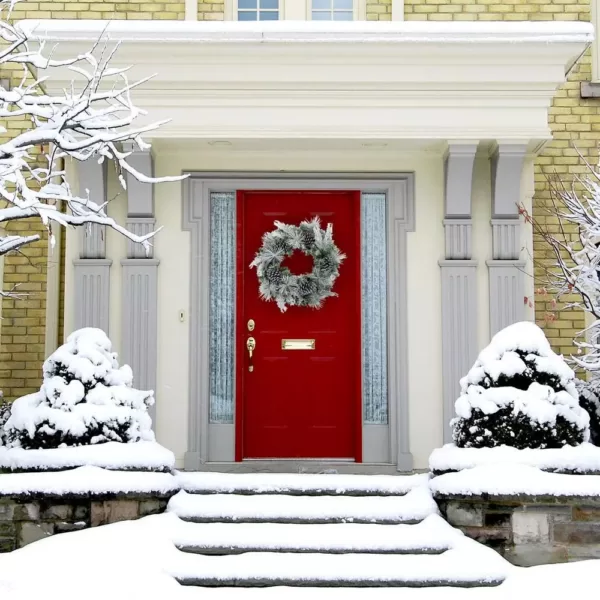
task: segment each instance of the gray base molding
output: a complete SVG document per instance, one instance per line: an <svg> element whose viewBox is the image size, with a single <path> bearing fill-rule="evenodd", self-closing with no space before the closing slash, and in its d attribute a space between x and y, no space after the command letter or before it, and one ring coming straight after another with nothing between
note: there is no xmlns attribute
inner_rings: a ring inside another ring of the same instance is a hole
<svg viewBox="0 0 600 600"><path fill-rule="evenodd" d="M441 268L442 288L442 357L443 379L443 411L444 417L443 434L445 443L452 441L451 430L448 424L455 414L454 405L460 391L459 381L469 370L477 355L477 260L443 260L439 262Z"/></svg>
<svg viewBox="0 0 600 600"><path fill-rule="evenodd" d="M101 258L83 258L73 260L75 284L75 329L87 327L93 327L101 329L110 336L109 327L110 272L112 260Z"/></svg>
<svg viewBox="0 0 600 600"><path fill-rule="evenodd" d="M157 354L158 347L157 330L157 280L159 259L121 259L122 271L122 341L121 355L122 363L131 365L134 376L134 386L139 389L150 390L155 390L156 386ZM149 412L154 422L156 414L156 406L152 406Z"/></svg>
<svg viewBox="0 0 600 600"><path fill-rule="evenodd" d="M490 260L486 262L489 270L490 314L490 332L491 336L509 325L524 320L524 273L525 261L515 260Z"/></svg>
<svg viewBox="0 0 600 600"><path fill-rule="evenodd" d="M321 473L325 471L343 474L363 474L372 475L379 474L396 475L400 472L414 472L408 468L400 468L396 465L387 463L375 464L356 463L352 462L324 461L316 460L312 461L292 460L245 460L241 462L211 462L201 463L198 457L193 457L191 453L186 453L184 465L184 470L189 471L219 472L228 473Z"/></svg>

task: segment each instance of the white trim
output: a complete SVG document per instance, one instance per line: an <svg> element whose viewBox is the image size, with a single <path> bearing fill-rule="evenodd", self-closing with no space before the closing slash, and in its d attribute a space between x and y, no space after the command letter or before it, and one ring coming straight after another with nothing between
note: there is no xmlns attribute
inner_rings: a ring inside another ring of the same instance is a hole
<svg viewBox="0 0 600 600"><path fill-rule="evenodd" d="M600 30L600 0L592 0L591 12L592 22L595 28L596 36L592 46L592 81L596 82L600 82L600 42L598 39L598 33Z"/></svg>
<svg viewBox="0 0 600 600"><path fill-rule="evenodd" d="M392 21L404 21L404 0L392 0Z"/></svg>
<svg viewBox="0 0 600 600"><path fill-rule="evenodd" d="M61 226L53 228L53 232L55 244L53 249L48 239L47 281L45 325L45 355L46 357L56 350L61 341L59 338L59 313L60 291L60 267L61 249L63 242L63 230Z"/></svg>
<svg viewBox="0 0 600 600"><path fill-rule="evenodd" d="M198 21L198 0L185 0L185 21Z"/></svg>

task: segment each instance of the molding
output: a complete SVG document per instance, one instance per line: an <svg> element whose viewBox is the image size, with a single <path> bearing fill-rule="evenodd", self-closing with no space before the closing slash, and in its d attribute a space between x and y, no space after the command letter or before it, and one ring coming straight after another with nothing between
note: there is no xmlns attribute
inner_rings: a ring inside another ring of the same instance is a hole
<svg viewBox="0 0 600 600"><path fill-rule="evenodd" d="M391 21L404 21L405 18L404 13L404 4L405 4L404 0L392 0L392 12Z"/></svg>
<svg viewBox="0 0 600 600"><path fill-rule="evenodd" d="M454 405L460 390L459 382L472 365L477 355L477 261L469 260L446 260L440 262L442 282L442 338L443 416L444 420L443 427L444 444L453 441L449 424L455 413Z"/></svg>
<svg viewBox="0 0 600 600"><path fill-rule="evenodd" d="M492 231L492 255L494 260L518 260L520 253L520 245L521 223L517 217L512 219L491 219Z"/></svg>
<svg viewBox="0 0 600 600"><path fill-rule="evenodd" d="M245 173L235 174L193 172L189 178L183 181L183 230L191 232L190 315L190 364L188 440L184 463L186 469L199 469L208 462L221 464L233 455L233 448L213 443L209 437L214 428L208 424L209 405L208 372L209 288L209 204L211 192L247 189L357 189L363 191L385 191L388 195L388 313L389 425L389 453L398 470L409 472L412 468L409 433L407 314L406 284L407 276L407 258L406 241L407 233L415 228L414 189L414 174L378 174L359 179L341 174L253 174L252 178ZM215 457L215 451L222 452L224 457Z"/></svg>
<svg viewBox="0 0 600 600"><path fill-rule="evenodd" d="M562 23L558 32L554 23L513 23L345 22L180 22L74 21L56 19L19 23L26 29L35 28L35 36L60 43L53 51L57 60L83 53L105 36L122 41L114 63L115 68L134 65L129 73L133 81L156 74L151 83L132 91L137 106L152 115L151 121L166 121L151 137L215 139L266 138L289 139L432 139L473 140L508 139L536 145L552 136L548 123L548 108L558 86L565 81L565 68L580 56L593 37L591 25L582 23ZM47 84L49 94L61 92L73 79L68 68L59 68ZM150 117L142 117L141 123L150 124Z"/></svg>
<svg viewBox="0 0 600 600"><path fill-rule="evenodd" d="M185 0L185 21L198 21L198 0Z"/></svg>
<svg viewBox="0 0 600 600"><path fill-rule="evenodd" d="M515 260L490 260L486 261L489 271L490 317L490 336L511 324L524 320L524 273L525 261Z"/></svg>
<svg viewBox="0 0 600 600"><path fill-rule="evenodd" d="M110 338L109 325L110 281L110 268L112 264L112 259L79 259L73 261L74 268L75 294L75 316L74 329L79 329L85 327L94 327L102 329Z"/></svg>
<svg viewBox="0 0 600 600"><path fill-rule="evenodd" d="M447 259L456 260L468 260L472 255L472 223L471 219L444 219L445 243L445 255Z"/></svg>
<svg viewBox="0 0 600 600"><path fill-rule="evenodd" d="M134 376L134 385L139 389L156 390L156 382L158 339L157 291L158 283L158 271L159 259L122 259L122 324L121 355L124 363L131 366ZM156 415L156 403L149 411L154 423Z"/></svg>
<svg viewBox="0 0 600 600"><path fill-rule="evenodd" d="M477 144L462 144L450 143L445 158L444 168L445 180L445 218L470 218L471 216L473 170Z"/></svg>
<svg viewBox="0 0 600 600"><path fill-rule="evenodd" d="M154 184L139 181L133 174L126 172L128 207L128 216L146 218L153 217L155 213L154 206ZM154 162L150 150L138 151L127 149L131 153L128 159L130 166L138 172L149 177L154 177Z"/></svg>
<svg viewBox="0 0 600 600"><path fill-rule="evenodd" d="M88 198L99 206L105 205L107 201L107 161L99 163L97 158L93 157L85 161L77 161L76 166L78 173L78 195L82 198ZM106 225L91 224L81 228L81 236L80 259L104 259L106 255Z"/></svg>
<svg viewBox="0 0 600 600"><path fill-rule="evenodd" d="M499 143L492 152L492 167L491 171L492 193L492 218L518 218L518 207L521 200L521 179L527 148L527 144L511 144Z"/></svg>

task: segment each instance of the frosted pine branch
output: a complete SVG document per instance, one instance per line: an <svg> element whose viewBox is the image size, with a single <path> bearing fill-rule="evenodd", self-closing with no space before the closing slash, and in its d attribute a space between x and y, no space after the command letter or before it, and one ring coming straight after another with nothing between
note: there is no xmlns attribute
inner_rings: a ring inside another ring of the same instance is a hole
<svg viewBox="0 0 600 600"><path fill-rule="evenodd" d="M0 68L17 65L22 70L10 90L0 85L0 119L5 123L11 120L28 121L31 126L0 145L0 195L5 207L0 209L0 224L19 219L35 217L40 218L52 240L52 223L65 226L105 225L148 249L155 232L142 236L135 235L106 214L106 207L74 193L65 176L64 160L108 160L115 167L119 181L124 185L126 173L147 184L181 180L180 176L155 178L139 172L128 163L131 152L121 149L122 144L144 151L150 147L142 136L156 130L164 121L139 126L138 119L145 114L132 100L132 91L148 80L129 82L127 68L112 68L110 62L119 47L97 44L87 52L66 60L55 60L44 42L35 39L35 32L29 32L10 22L10 12L17 0L0 0ZM60 95L48 95L43 86L57 68L70 69L77 80ZM40 239L38 235L9 234L5 231L0 234L0 256ZM11 131L0 125L0 133Z"/></svg>

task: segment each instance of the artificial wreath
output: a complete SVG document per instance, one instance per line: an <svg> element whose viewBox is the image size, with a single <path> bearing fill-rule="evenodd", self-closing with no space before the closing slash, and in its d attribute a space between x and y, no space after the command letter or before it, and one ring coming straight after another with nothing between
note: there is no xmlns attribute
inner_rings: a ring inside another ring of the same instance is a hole
<svg viewBox="0 0 600 600"><path fill-rule="evenodd" d="M339 274L339 266L346 257L333 242L333 227L330 222L325 230L321 229L319 220L316 216L312 221L303 221L297 226L274 221L276 229L263 235L261 247L249 267L257 269L260 297L266 301L275 301L282 312L286 311L288 306L306 306L319 309L326 297L337 296L332 290L333 285ZM288 268L282 265L285 258L291 256L296 249L315 259L312 273L298 275L292 274Z"/></svg>

